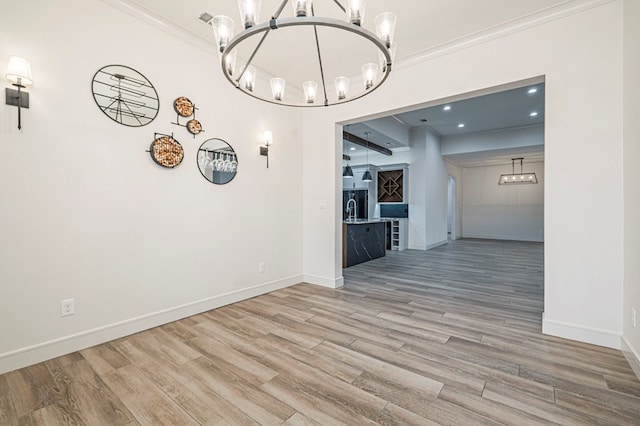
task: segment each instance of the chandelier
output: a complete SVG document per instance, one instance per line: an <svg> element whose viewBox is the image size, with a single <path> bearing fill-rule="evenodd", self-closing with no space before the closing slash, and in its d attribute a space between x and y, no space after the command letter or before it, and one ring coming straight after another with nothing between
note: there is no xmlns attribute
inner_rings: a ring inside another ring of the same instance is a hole
<svg viewBox="0 0 640 426"><path fill-rule="evenodd" d="M344 6L337 0L325 0L329 7L336 7L327 14L339 17L316 16L315 6L312 0L284 0L269 20L260 23L261 0L237 0L244 30L234 36L235 25L232 19L223 15L213 16L212 25L224 75L231 84L246 94L264 101L287 106L308 107L331 106L355 100L373 92L386 80L390 73L396 50L394 39L396 16L392 13L382 13L375 18L375 33L363 27L365 12L366 0L347 0ZM363 59L360 68L344 69L345 64ZM293 12L291 17L282 15L288 2L292 5ZM352 80L363 80L357 84L350 84ZM281 57L287 57L287 62L281 61ZM266 82L267 78L270 83L270 92ZM238 62L243 62L242 66L237 67ZM265 81L260 88L260 80Z"/></svg>
<svg viewBox="0 0 640 426"><path fill-rule="evenodd" d="M533 172L523 172L523 162L524 158L512 158L512 173L501 174L498 183L500 185L508 185L531 184L537 184L538 182L536 174ZM520 162L520 173L515 173L515 163L519 160Z"/></svg>

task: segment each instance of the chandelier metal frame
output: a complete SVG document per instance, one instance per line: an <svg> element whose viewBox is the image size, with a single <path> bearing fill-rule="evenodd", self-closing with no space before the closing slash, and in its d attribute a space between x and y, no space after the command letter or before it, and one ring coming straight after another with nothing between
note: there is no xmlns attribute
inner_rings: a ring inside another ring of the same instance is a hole
<svg viewBox="0 0 640 426"><path fill-rule="evenodd" d="M315 16L314 6L311 6L311 16L286 18L278 18L289 0L284 0L269 21L254 25L239 33L230 40L222 52L221 61L221 66L224 76L232 85L246 94L260 100L274 104L293 107L322 107L342 104L356 100L373 92L385 82L391 72L392 64L392 56L390 52L391 45L382 40L375 34L359 25L337 19ZM314 30L316 48L321 79L318 90L318 98L324 95L324 101L309 103L302 102L295 103L267 98L258 94L242 85L242 79L247 70L269 34L273 31L278 29L298 26L313 26ZM352 33L369 41L381 52L385 59L385 63L380 70L381 76L371 86L352 96L348 96L343 99L329 100L320 44L317 27L328 27ZM263 33L258 43L237 78L230 74L227 64L228 56L246 40L259 34ZM346 9L336 0L332 1L345 13Z"/></svg>

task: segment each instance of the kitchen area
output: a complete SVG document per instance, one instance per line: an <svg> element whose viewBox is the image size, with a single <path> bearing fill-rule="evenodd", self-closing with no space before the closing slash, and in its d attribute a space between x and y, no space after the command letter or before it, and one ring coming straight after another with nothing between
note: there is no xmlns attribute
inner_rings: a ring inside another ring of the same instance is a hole
<svg viewBox="0 0 640 426"><path fill-rule="evenodd" d="M343 269L355 265L385 256L388 249L401 251L407 249L408 227L408 205L405 198L405 191L407 183L408 164L398 164L382 166L374 166L369 163L367 154L367 164L352 166L347 163L343 169L343 257Z"/></svg>

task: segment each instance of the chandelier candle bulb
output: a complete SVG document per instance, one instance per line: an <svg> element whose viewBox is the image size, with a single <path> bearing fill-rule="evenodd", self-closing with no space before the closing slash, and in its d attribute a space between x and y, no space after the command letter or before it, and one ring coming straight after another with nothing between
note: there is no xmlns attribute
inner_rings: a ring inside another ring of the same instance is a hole
<svg viewBox="0 0 640 426"><path fill-rule="evenodd" d="M318 83L314 81L307 81L303 83L303 88L305 96L306 101L309 105L310 104L314 103L316 98L318 86Z"/></svg>
<svg viewBox="0 0 640 426"><path fill-rule="evenodd" d="M348 93L350 81L348 77L340 76L342 77L337 77L335 80L335 85L336 91L338 98L338 100L342 100L346 98Z"/></svg>
<svg viewBox="0 0 640 426"><path fill-rule="evenodd" d="M355 25L361 26L364 20L365 10L366 4L366 0L349 0L347 7L347 21Z"/></svg>
<svg viewBox="0 0 640 426"><path fill-rule="evenodd" d="M226 16L222 15L214 16L212 23L214 34L220 53L224 52L225 49L231 39L233 38L235 27L234 21L230 18Z"/></svg>
<svg viewBox="0 0 640 426"><path fill-rule="evenodd" d="M292 4L294 11L294 15L297 17L306 17L311 15L312 0L292 0Z"/></svg>
<svg viewBox="0 0 640 426"><path fill-rule="evenodd" d="M393 42L391 45L388 49L390 56L390 63L392 64L394 63L397 50L397 43ZM383 72L387 72L387 61L385 56L382 51L378 51L380 66Z"/></svg>
<svg viewBox="0 0 640 426"><path fill-rule="evenodd" d="M261 0L239 0L238 4L240 11L240 15L242 19L244 24L244 28L247 29L255 25L258 21L260 13L261 5Z"/></svg>
<svg viewBox="0 0 640 426"><path fill-rule="evenodd" d="M366 90L370 89L374 84L377 79L379 70L379 66L373 63L367 63L362 68L364 85Z"/></svg>
<svg viewBox="0 0 640 426"><path fill-rule="evenodd" d="M376 35L382 40L386 43L387 48L392 47L395 30L396 22L396 15L390 12L386 12L378 15L375 19Z"/></svg>
<svg viewBox="0 0 640 426"><path fill-rule="evenodd" d="M242 83L246 90L251 91L253 91L255 87L256 75L256 68L252 66L248 66L242 77Z"/></svg>
<svg viewBox="0 0 640 426"><path fill-rule="evenodd" d="M284 92L286 83L284 79L282 78L272 78L270 81L272 93L274 100L278 101L282 101L284 96Z"/></svg>
<svg viewBox="0 0 640 426"><path fill-rule="evenodd" d="M226 58L225 63L226 69L229 75L234 75L236 67L237 59L237 50L232 51L234 52L230 52Z"/></svg>

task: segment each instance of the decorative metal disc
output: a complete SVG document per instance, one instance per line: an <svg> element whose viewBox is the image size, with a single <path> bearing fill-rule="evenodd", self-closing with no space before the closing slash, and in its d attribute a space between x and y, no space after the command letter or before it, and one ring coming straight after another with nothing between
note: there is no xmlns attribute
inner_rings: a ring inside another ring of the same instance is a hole
<svg viewBox="0 0 640 426"><path fill-rule="evenodd" d="M196 135L202 132L202 127L201 123L197 120L195 119L191 119L186 123L186 127L189 132L194 135Z"/></svg>
<svg viewBox="0 0 640 426"><path fill-rule="evenodd" d="M174 109L177 113L179 115L183 117L189 117L193 115L195 106L187 97L178 97L174 102Z"/></svg>
<svg viewBox="0 0 640 426"><path fill-rule="evenodd" d="M92 80L92 93L96 103L107 116L118 123L128 126L137 127L144 126L154 120L158 113L159 107L159 97L154 87L146 77L132 68L122 65L108 65L97 71Z"/></svg>
<svg viewBox="0 0 640 426"><path fill-rule="evenodd" d="M158 165L169 168L175 167L181 163L184 157L184 150L180 143L171 136L163 135L154 140L151 145L150 150L151 157Z"/></svg>

